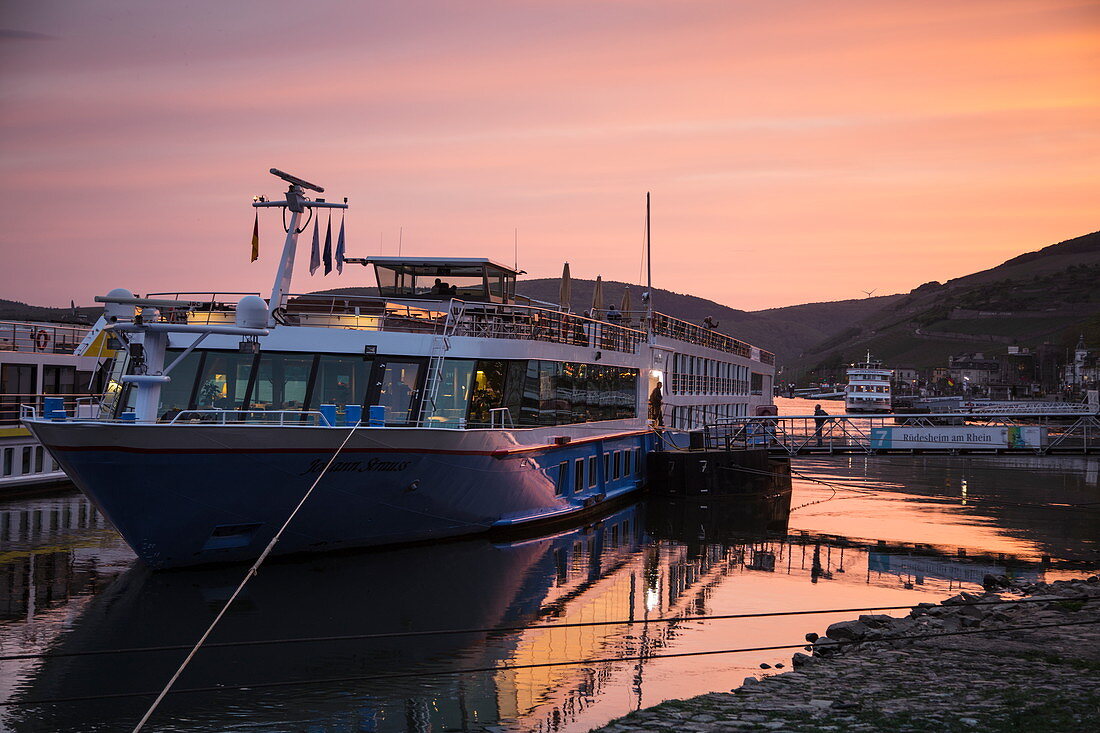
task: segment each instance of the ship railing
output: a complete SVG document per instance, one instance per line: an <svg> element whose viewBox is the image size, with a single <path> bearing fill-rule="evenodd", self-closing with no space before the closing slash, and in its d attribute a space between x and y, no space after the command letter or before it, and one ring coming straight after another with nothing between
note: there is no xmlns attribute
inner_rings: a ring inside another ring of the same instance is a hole
<svg viewBox="0 0 1100 733"><path fill-rule="evenodd" d="M0 394L0 427L6 427L17 426L24 417L22 408L28 408L34 411L36 415L44 412L44 398L62 398L65 412L72 416L84 417L88 415L81 406L83 401L100 399L100 395L89 395L85 393L59 394L24 393L20 394Z"/></svg>
<svg viewBox="0 0 1100 733"><path fill-rule="evenodd" d="M325 414L318 410L233 410L211 409L191 409L180 411L164 422L171 425L196 423L225 425L230 424L266 424L282 426L297 425L307 425L327 427L336 427Z"/></svg>
<svg viewBox="0 0 1100 733"><path fill-rule="evenodd" d="M515 428L508 406L507 407L493 408L489 410L490 416L490 428Z"/></svg>
<svg viewBox="0 0 1100 733"><path fill-rule="evenodd" d="M13 321L0 321L0 351L55 354L71 354L84 338L90 330L90 326L75 324L59 324Z"/></svg>
<svg viewBox="0 0 1100 733"><path fill-rule="evenodd" d="M1020 430L1017 443L1012 445L990 444L988 452L1011 450L1042 455L1057 452L1075 452L1088 453L1100 450L1100 416L1053 413L1041 415L993 415L981 413L942 413L938 414L812 415L744 417L727 418L710 422L702 428L704 444L708 449L719 450L746 447L759 447L789 454L835 452L874 454L883 451L898 451L887 433L874 431L884 428L926 428L965 427L1042 428L1032 435ZM982 444L966 441L963 446L945 440L928 442L920 447L899 448L907 452L936 451L952 452L986 450Z"/></svg>
<svg viewBox="0 0 1100 733"><path fill-rule="evenodd" d="M700 326L656 311L653 315L653 331L655 335L663 336L688 343L718 350L771 365L775 363L774 353L754 347L747 343L713 329Z"/></svg>
<svg viewBox="0 0 1100 733"><path fill-rule="evenodd" d="M446 325L448 311L452 303L462 303L461 317L452 322L454 336L543 341L635 354L639 345L647 340L643 331L562 311L527 305L487 303L456 300L418 303L398 302L386 297L336 294L293 294L288 296L288 304L275 315L280 322L289 325L376 331L442 334ZM240 294L214 293L151 293L146 297L175 299L190 303L189 307L162 309L162 320L197 324L233 323L236 304L225 296Z"/></svg>

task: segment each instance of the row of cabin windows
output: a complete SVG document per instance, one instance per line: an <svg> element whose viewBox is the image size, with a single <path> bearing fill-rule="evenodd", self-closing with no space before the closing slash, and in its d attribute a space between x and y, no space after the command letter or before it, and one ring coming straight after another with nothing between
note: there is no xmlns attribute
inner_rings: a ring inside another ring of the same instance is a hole
<svg viewBox="0 0 1100 733"><path fill-rule="evenodd" d="M848 385L846 389L849 393L890 393L890 385L858 385Z"/></svg>
<svg viewBox="0 0 1100 733"><path fill-rule="evenodd" d="M707 424L712 424L720 420L747 416L749 405L742 403L733 404L676 406L672 407L671 420L671 427L675 429L691 430L699 428Z"/></svg>
<svg viewBox="0 0 1100 733"><path fill-rule="evenodd" d="M2 452L2 461L0 461L0 477L7 477L59 471L60 469L56 462L46 454L45 449L40 446L18 446L4 448Z"/></svg>
<svg viewBox="0 0 1100 733"><path fill-rule="evenodd" d="M67 396L66 407L70 408L77 396L102 393L102 372L79 371L73 366L6 363L0 366L0 424L18 421L20 404L37 404L41 409L41 402L33 397L39 394Z"/></svg>
<svg viewBox="0 0 1100 733"><path fill-rule="evenodd" d="M669 381L668 390L670 394L698 394L739 395L748 394L750 374L749 367L729 362L685 354L675 353L672 359L671 369L668 376Z"/></svg>
<svg viewBox="0 0 1100 733"><path fill-rule="evenodd" d="M168 421L184 410L240 410L257 411L312 410L323 404L386 406L386 424L405 425L415 422L419 414L421 394L426 382L427 360L415 357L385 356L310 355L269 352L254 354L195 350L171 371L172 381L162 386L158 415ZM636 415L637 370L601 365L525 360L444 360L433 412L427 418L432 424L456 427L465 425L538 426L626 418ZM182 352L169 350L165 363L170 363ZM124 406L131 398L119 401Z"/></svg>
<svg viewBox="0 0 1100 733"><path fill-rule="evenodd" d="M599 456L590 456L583 458L578 458L572 461L572 473L569 461L564 461L551 469L555 484L555 494L560 495L580 492L598 487L599 481ZM642 475L642 453L640 447L602 453L604 484L624 478Z"/></svg>

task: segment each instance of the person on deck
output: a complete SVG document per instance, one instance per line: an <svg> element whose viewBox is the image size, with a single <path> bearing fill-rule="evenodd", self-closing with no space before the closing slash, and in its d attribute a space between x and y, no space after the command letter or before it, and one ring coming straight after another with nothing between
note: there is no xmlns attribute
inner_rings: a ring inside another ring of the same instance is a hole
<svg viewBox="0 0 1100 733"><path fill-rule="evenodd" d="M651 393L649 399L649 418L658 426L664 426L663 417L663 405L662 384L659 380Z"/></svg>
<svg viewBox="0 0 1100 733"><path fill-rule="evenodd" d="M606 315L606 319L609 323L621 325L623 318L622 313L618 310L614 304L609 304Z"/></svg>
<svg viewBox="0 0 1100 733"><path fill-rule="evenodd" d="M816 425L815 434L816 442L819 447L823 446L823 440L822 431L829 420L828 413L822 409L821 404L816 404L814 411L814 420Z"/></svg>

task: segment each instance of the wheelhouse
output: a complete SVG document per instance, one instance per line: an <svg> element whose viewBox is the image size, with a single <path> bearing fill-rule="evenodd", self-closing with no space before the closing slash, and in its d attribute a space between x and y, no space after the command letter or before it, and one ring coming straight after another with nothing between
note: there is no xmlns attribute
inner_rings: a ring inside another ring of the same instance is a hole
<svg viewBox="0 0 1100 733"><path fill-rule="evenodd" d="M468 302L515 303L516 270L484 258L410 258L377 256L364 258L350 258L346 261L375 267L379 296L400 299L439 299L457 298Z"/></svg>

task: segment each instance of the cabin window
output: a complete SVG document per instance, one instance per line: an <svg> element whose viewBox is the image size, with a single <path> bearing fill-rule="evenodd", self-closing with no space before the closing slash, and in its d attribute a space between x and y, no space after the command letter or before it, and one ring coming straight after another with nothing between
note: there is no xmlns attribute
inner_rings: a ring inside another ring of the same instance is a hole
<svg viewBox="0 0 1100 733"><path fill-rule="evenodd" d="M32 446L26 446L22 448L21 463L21 474L25 475L31 473L32 450Z"/></svg>
<svg viewBox="0 0 1100 733"><path fill-rule="evenodd" d="M603 455L603 475L605 484L611 480L611 454L605 452Z"/></svg>
<svg viewBox="0 0 1100 733"><path fill-rule="evenodd" d="M0 367L0 422L9 423L15 423L19 418L19 405L25 403L32 402L28 397L38 394L36 366L23 364L5 364Z"/></svg>
<svg viewBox="0 0 1100 733"><path fill-rule="evenodd" d="M43 365L43 374L42 393L56 395L72 395L75 391L76 370L74 366Z"/></svg>
<svg viewBox="0 0 1100 733"><path fill-rule="evenodd" d="M584 475L584 470L585 460L582 458L574 460L574 478L573 482L574 492L582 491L585 486Z"/></svg>
<svg viewBox="0 0 1100 733"><path fill-rule="evenodd" d="M377 404L386 407L386 424L407 424L415 419L413 412L416 401L418 382L422 365L419 361L387 360L382 367L383 372L378 379L378 391Z"/></svg>
<svg viewBox="0 0 1100 733"><path fill-rule="evenodd" d="M362 405L365 400L373 360L357 356L321 355L318 359L311 390L307 391L311 371L303 365L296 367L292 375L288 376L286 393L295 401L300 398L303 405L307 404L305 395L309 395L308 406L312 409L321 404L334 404L341 408L351 405Z"/></svg>
<svg viewBox="0 0 1100 733"><path fill-rule="evenodd" d="M251 380L253 364L259 355L209 351L206 355L198 383L195 403L198 409L239 409L244 405Z"/></svg>
<svg viewBox="0 0 1100 733"><path fill-rule="evenodd" d="M308 409L308 388L315 361L314 355L296 355L266 352L262 351L250 401L250 409L275 411ZM329 389L328 399L312 400L317 404L337 404L344 407L353 396L348 384L355 381L347 370L335 369L329 375L332 381L326 385ZM324 357L335 362L346 361L338 357Z"/></svg>
<svg viewBox="0 0 1100 733"><path fill-rule="evenodd" d="M595 456L587 457L588 484L589 488L595 488L598 484L597 457Z"/></svg>
<svg viewBox="0 0 1100 733"><path fill-rule="evenodd" d="M621 477L622 463L622 451L615 451L613 459L613 478L617 480Z"/></svg>
<svg viewBox="0 0 1100 733"><path fill-rule="evenodd" d="M471 360L445 360L441 370L439 386L436 397L434 413L430 419L433 424L456 428L466 419L470 396L471 382L474 374L476 361Z"/></svg>
<svg viewBox="0 0 1100 733"><path fill-rule="evenodd" d="M44 464L44 448L41 446L36 446L34 455L35 457L34 471L40 474L43 470Z"/></svg>
<svg viewBox="0 0 1100 733"><path fill-rule="evenodd" d="M753 372L751 374L751 382L750 393L754 395L761 395L763 391L763 380L764 374Z"/></svg>
<svg viewBox="0 0 1100 733"><path fill-rule="evenodd" d="M562 462L556 467L555 474L555 495L563 495L566 491L566 484L568 480L568 462Z"/></svg>
<svg viewBox="0 0 1100 733"><path fill-rule="evenodd" d="M14 448L7 448L3 449L3 459L2 466L3 476L11 476L13 472L14 454Z"/></svg>
<svg viewBox="0 0 1100 733"><path fill-rule="evenodd" d="M506 372L505 362L499 361L479 360L476 365L469 403L468 419L471 424L482 425L490 425L492 421L492 409L504 407L505 378Z"/></svg>

